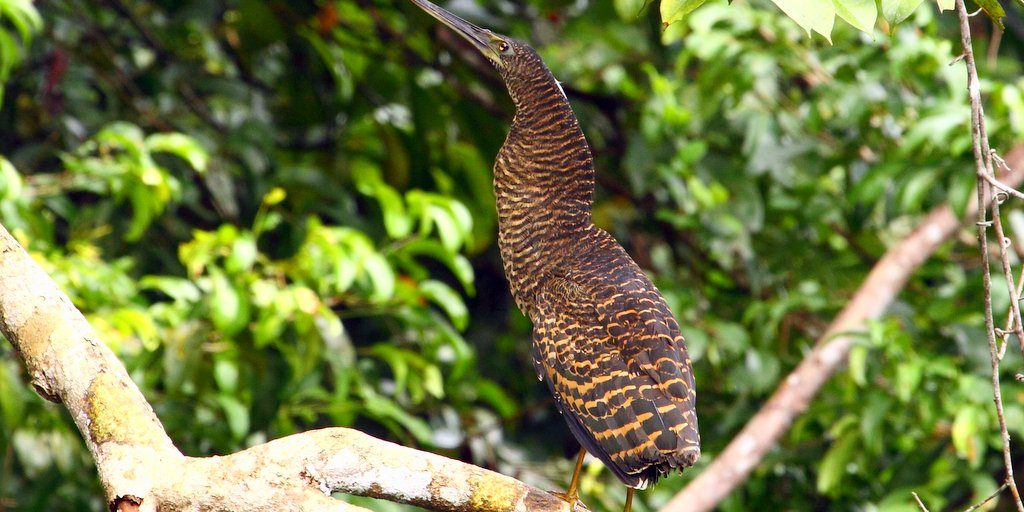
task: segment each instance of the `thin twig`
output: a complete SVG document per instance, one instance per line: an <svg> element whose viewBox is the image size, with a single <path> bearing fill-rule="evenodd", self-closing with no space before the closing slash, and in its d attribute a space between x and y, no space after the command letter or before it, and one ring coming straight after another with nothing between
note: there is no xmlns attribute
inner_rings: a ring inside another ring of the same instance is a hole
<svg viewBox="0 0 1024 512"><path fill-rule="evenodd" d="M1001 492L1007 488L1008 485L1005 481L1002 485L995 490L990 495L980 502L968 508L963 512L972 512L980 508L998 496Z"/></svg>
<svg viewBox="0 0 1024 512"><path fill-rule="evenodd" d="M986 172L978 175L980 179L983 179L996 188L1001 192L1019 199L1024 199L1024 192L1019 191L999 181L993 176Z"/></svg>
<svg viewBox="0 0 1024 512"><path fill-rule="evenodd" d="M929 512L929 510L924 504L917 493L915 492L911 492L912 495L921 511L924 512Z"/></svg>
<svg viewBox="0 0 1024 512"><path fill-rule="evenodd" d="M1011 244L1010 240L1005 236L999 211L999 201L997 196L992 199L993 227L999 244L1000 258L1010 296L1009 317L1008 321L1012 323L1013 332L1017 335L1022 353L1024 353L1024 326L1021 321L1019 293L1014 283L1015 281L1009 258L1008 250Z"/></svg>
<svg viewBox="0 0 1024 512"><path fill-rule="evenodd" d="M986 200L992 185L984 176L994 176L992 169L992 159L984 123L984 114L981 102L980 87L972 47L968 13L963 0L955 0L955 6L959 20L964 57L968 75L968 89L971 105L971 124L973 148L975 159L976 173L979 177L977 190L978 198L978 242L983 264L982 269L984 293L985 318L990 355L993 396L1001 433L1005 473L1004 484L1010 489L1018 512L1024 512L1024 507L1014 480L1009 436L1004 415L1000 388L998 348L996 343L991 294L991 281L987 235L986 209L981 206L987 204ZM1001 232L998 203L993 200L992 207L994 217L993 224ZM1019 331L1021 327L1019 310L1014 316L1016 323L1015 328ZM1011 293L1015 292L1012 274L1008 276ZM1001 254L1005 254L1004 238L1000 236ZM1014 300L1013 307L1019 307Z"/></svg>

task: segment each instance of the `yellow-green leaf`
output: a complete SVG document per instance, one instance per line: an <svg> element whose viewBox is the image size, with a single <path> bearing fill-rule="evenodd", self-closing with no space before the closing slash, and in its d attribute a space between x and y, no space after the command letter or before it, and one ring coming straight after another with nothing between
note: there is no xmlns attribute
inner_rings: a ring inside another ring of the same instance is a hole
<svg viewBox="0 0 1024 512"><path fill-rule="evenodd" d="M844 20L856 28L864 32L871 33L874 28L877 15L877 9L875 0L833 0L833 4L838 15Z"/></svg>
<svg viewBox="0 0 1024 512"><path fill-rule="evenodd" d="M997 0L973 0L989 17L993 22L996 25L1002 30L1004 26L1001 19L1005 16L1005 12Z"/></svg>
<svg viewBox="0 0 1024 512"><path fill-rule="evenodd" d="M665 26L681 20L688 14L698 7L703 4L706 0L662 0L660 7L660 11L663 24Z"/></svg>
<svg viewBox="0 0 1024 512"><path fill-rule="evenodd" d="M819 0L772 0L784 13L804 29L810 36L811 31L818 32L831 42L831 34L836 14L836 10L832 2L826 2Z"/></svg>
<svg viewBox="0 0 1024 512"><path fill-rule="evenodd" d="M881 5L883 17L891 24L895 25L901 22L911 15L916 8L924 1L922 0L882 0Z"/></svg>

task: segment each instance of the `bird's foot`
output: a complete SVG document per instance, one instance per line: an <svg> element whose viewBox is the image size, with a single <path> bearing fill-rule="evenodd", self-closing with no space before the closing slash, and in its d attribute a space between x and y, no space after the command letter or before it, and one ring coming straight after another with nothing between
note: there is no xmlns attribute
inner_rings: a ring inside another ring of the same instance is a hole
<svg viewBox="0 0 1024 512"><path fill-rule="evenodd" d="M570 512L589 512L589 509L583 501L579 499L578 493L564 493L551 491L552 494L565 501L570 504Z"/></svg>

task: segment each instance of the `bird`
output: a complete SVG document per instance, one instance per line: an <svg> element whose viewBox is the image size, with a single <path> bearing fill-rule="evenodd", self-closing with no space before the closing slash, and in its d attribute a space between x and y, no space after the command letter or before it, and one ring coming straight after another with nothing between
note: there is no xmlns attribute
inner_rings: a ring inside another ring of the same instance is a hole
<svg viewBox="0 0 1024 512"><path fill-rule="evenodd" d="M657 288L615 239L593 223L594 165L591 150L561 85L534 49L525 42L479 27L426 0L410 1L466 40L498 70L516 109L506 138L494 160L494 187L498 216L498 243L504 271L515 303L532 322L532 358L538 377L546 382L570 430L582 447L568 489L561 496L574 506L579 502L578 487L580 471L587 451L601 461L628 487L624 511L630 512L634 489L642 489L666 474L693 466L700 454L694 375L680 326Z"/></svg>

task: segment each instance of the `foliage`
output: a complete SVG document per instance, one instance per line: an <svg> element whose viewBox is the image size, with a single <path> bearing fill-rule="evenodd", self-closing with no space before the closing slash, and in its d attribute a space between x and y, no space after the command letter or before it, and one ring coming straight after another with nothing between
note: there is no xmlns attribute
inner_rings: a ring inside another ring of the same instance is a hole
<svg viewBox="0 0 1024 512"><path fill-rule="evenodd" d="M828 0L824 1L808 0L772 0L779 9L806 31L810 35L812 31L820 34L830 41L835 19L837 15L852 26L868 34L873 33L880 7L882 16L886 23L893 25L905 21L925 0ZM666 26L681 20L708 0L663 0L660 5L661 19ZM1004 29L1002 21L1006 14L998 0L976 0L975 2L1000 29ZM953 9L955 0L935 0L940 11ZM1020 5L1024 7L1024 0L1017 0Z"/></svg>
<svg viewBox="0 0 1024 512"><path fill-rule="evenodd" d="M313 427L341 424L490 467L553 490L565 486L575 446L529 362L529 326L509 297L494 243L495 218L489 166L504 137L511 106L491 69L466 63L467 51L406 2L123 3L41 3L29 51L7 78L0 113L0 220L34 253L127 364L177 444L189 454L222 453ZM869 39L845 24L831 30L832 45L808 39L802 28L764 2L710 2L663 29L660 13L632 0L587 5L533 0L517 12L470 10L465 16L534 43L564 85L597 156L599 189L594 215L649 270L684 326L697 374L705 461L716 454L796 363L877 259L930 208L948 201L962 211L972 185L964 72L953 66L955 26L923 7ZM1001 465L989 391L975 248L959 243L946 248L917 274L890 313L854 349L849 363L723 510L915 510L908 491L917 490L935 511L973 501L994 489ZM100 509L91 463L67 417L33 394L6 343L0 346L0 506L19 510ZM1020 36L1009 25L999 54L982 72L994 147L1008 148L1024 131ZM594 463L582 479L584 499L594 510L618 510L625 490ZM638 496L636 510L654 509L688 480L672 477ZM1019 393L1005 392L1012 433L1024 436L1024 403ZM873 28L864 8L844 13L835 11L859 29Z"/></svg>

